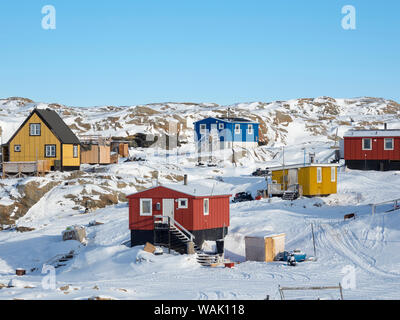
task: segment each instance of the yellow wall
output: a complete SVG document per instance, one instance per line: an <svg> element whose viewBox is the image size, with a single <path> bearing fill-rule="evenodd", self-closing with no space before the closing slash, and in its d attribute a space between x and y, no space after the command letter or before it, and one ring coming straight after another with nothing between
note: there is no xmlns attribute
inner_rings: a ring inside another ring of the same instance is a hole
<svg viewBox="0 0 400 320"><path fill-rule="evenodd" d="M283 182L283 174L284 172L286 176L288 173L288 171L286 170L275 170L277 171L272 171L272 180L275 180L278 184L282 184Z"/></svg>
<svg viewBox="0 0 400 320"><path fill-rule="evenodd" d="M337 169L335 166L335 180L333 183L331 180L331 167L322 167L322 182L317 184L317 167L310 167L298 168L298 182L302 187L302 191L304 196L325 195L331 194L337 192ZM278 183L283 184L283 172L287 177L288 173L288 169L272 171L272 180L276 180Z"/></svg>
<svg viewBox="0 0 400 320"><path fill-rule="evenodd" d="M322 181L321 183L317 183L317 167L310 167L310 189L308 195L322 195L330 194L338 192L337 191L337 168L335 168L335 182L331 182L331 167L321 167L322 169ZM307 194L304 193L304 195L307 195Z"/></svg>
<svg viewBox="0 0 400 320"><path fill-rule="evenodd" d="M11 162L24 161L50 160L52 167L54 164L54 160L61 160L61 151L60 147L61 145L58 139L44 123L40 119L37 114L33 114L31 118L25 124L17 134L10 142L9 146L10 160ZM45 158L45 144L56 144L56 158ZM41 123L41 136L30 136L29 127L30 123ZM14 152L14 144L21 145L21 152Z"/></svg>
<svg viewBox="0 0 400 320"><path fill-rule="evenodd" d="M313 181L310 177L312 169L314 168L310 167L306 167L304 168L300 168L299 171L299 183L302 187L302 194L305 195L312 195L312 185L311 181Z"/></svg>
<svg viewBox="0 0 400 320"><path fill-rule="evenodd" d="M73 145L71 144L63 144L63 166L80 166L80 147L78 144L78 157L76 158L73 157Z"/></svg>

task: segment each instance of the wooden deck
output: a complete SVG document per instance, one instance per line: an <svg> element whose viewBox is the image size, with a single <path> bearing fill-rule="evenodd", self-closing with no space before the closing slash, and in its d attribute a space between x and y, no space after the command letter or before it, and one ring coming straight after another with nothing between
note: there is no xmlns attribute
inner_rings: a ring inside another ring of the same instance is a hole
<svg viewBox="0 0 400 320"><path fill-rule="evenodd" d="M2 179L6 178L8 176L13 176L20 177L26 175L43 175L46 173L51 171L50 160L39 160L37 161L11 162L2 162Z"/></svg>

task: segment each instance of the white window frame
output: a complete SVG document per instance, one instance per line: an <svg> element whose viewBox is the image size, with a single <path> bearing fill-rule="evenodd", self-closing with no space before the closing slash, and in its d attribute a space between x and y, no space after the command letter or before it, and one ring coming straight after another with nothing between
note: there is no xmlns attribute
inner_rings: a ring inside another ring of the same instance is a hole
<svg viewBox="0 0 400 320"><path fill-rule="evenodd" d="M322 183L322 167L317 167L317 183Z"/></svg>
<svg viewBox="0 0 400 320"><path fill-rule="evenodd" d="M372 138L363 138L362 141L362 150L372 150ZM364 143L365 140L370 140L370 148L365 148Z"/></svg>
<svg viewBox="0 0 400 320"><path fill-rule="evenodd" d="M78 146L77 145L73 145L73 158L78 158Z"/></svg>
<svg viewBox="0 0 400 320"><path fill-rule="evenodd" d="M14 152L21 152L21 145L19 144L15 144L14 147Z"/></svg>
<svg viewBox="0 0 400 320"><path fill-rule="evenodd" d="M56 145L54 144L49 144L45 145L45 157L48 158L55 158L56 156Z"/></svg>
<svg viewBox="0 0 400 320"><path fill-rule="evenodd" d="M41 124L39 123L31 123L30 122L29 127L30 136L41 136Z"/></svg>
<svg viewBox="0 0 400 320"><path fill-rule="evenodd" d="M235 129L234 130L235 134L240 134L241 132L241 128L240 124L235 124Z"/></svg>
<svg viewBox="0 0 400 320"><path fill-rule="evenodd" d="M206 124L200 124L200 128L199 126L200 130L200 134L205 134L207 130L207 128Z"/></svg>
<svg viewBox="0 0 400 320"><path fill-rule="evenodd" d="M188 198L179 198L178 201L178 208L181 209L187 209L188 207ZM181 201L185 201L186 203L185 205L181 205Z"/></svg>
<svg viewBox="0 0 400 320"><path fill-rule="evenodd" d="M331 167L331 182L335 182L336 180L336 167Z"/></svg>
<svg viewBox="0 0 400 320"><path fill-rule="evenodd" d="M253 125L251 124L249 124L247 129L247 133L250 135L254 134L253 133Z"/></svg>
<svg viewBox="0 0 400 320"><path fill-rule="evenodd" d="M150 198L140 198L140 216L152 216L152 199ZM143 202L146 201L150 201L150 211L149 213L145 212L143 212Z"/></svg>
<svg viewBox="0 0 400 320"><path fill-rule="evenodd" d="M210 203L209 198L204 198L203 201L203 214L205 215L209 215L210 209ZM207 212L205 209L205 205L207 202Z"/></svg>
<svg viewBox="0 0 400 320"><path fill-rule="evenodd" d="M394 150L394 139L392 138L384 138L384 150ZM386 146L386 142L387 140L391 140L392 144L392 147L391 148L387 148Z"/></svg>
<svg viewBox="0 0 400 320"><path fill-rule="evenodd" d="M224 129L224 123L222 122L218 124L218 128L221 130Z"/></svg>

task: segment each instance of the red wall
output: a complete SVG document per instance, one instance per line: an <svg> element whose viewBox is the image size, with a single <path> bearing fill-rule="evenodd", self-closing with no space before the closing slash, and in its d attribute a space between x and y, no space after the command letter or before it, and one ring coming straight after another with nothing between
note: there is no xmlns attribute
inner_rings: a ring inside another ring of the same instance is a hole
<svg viewBox="0 0 400 320"><path fill-rule="evenodd" d="M389 137L364 137L367 138L371 138L372 146L372 150L362 150L362 141L363 137L344 137L344 160L349 160L400 160L400 137ZM384 150L384 138L394 138L394 150Z"/></svg>
<svg viewBox="0 0 400 320"><path fill-rule="evenodd" d="M153 230L153 216L140 216L140 198L151 198L153 207L152 215L162 215L162 199L169 199L188 198L188 209L178 208L178 202L174 203L175 207L174 211L175 220L188 230L199 230L229 226L229 196L218 196L208 197L210 200L210 214L204 217L203 210L203 198L196 198L192 196L159 186L127 197L129 201L129 228L132 230ZM160 202L160 210L156 210L156 203Z"/></svg>
<svg viewBox="0 0 400 320"><path fill-rule="evenodd" d="M225 227L229 227L229 214L230 216L229 208L229 197L209 197L209 215L204 215L203 208L204 198L194 199L194 206L193 229L190 230L199 230Z"/></svg>

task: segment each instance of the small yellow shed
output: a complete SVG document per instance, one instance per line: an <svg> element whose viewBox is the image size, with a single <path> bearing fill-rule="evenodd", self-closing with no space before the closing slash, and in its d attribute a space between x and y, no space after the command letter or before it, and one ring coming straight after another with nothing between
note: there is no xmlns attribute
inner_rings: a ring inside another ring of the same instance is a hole
<svg viewBox="0 0 400 320"><path fill-rule="evenodd" d="M337 167L340 165L336 163L310 163L306 164L292 165L267 168L272 174L271 180L273 185L280 185L282 191L290 189L290 186L299 185L300 195L307 196L312 196L327 195L337 193Z"/></svg>
<svg viewBox="0 0 400 320"><path fill-rule="evenodd" d="M275 260L278 256L284 252L285 246L285 233L279 234L274 234L263 236L245 236L245 249L246 261L256 261L271 262Z"/></svg>

